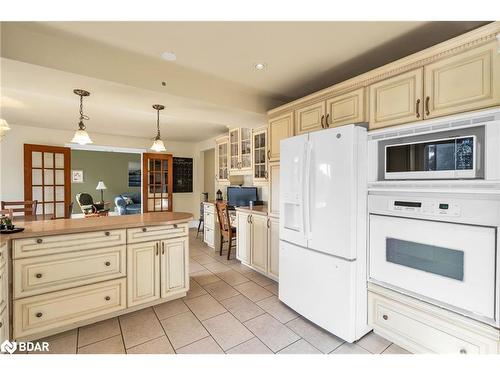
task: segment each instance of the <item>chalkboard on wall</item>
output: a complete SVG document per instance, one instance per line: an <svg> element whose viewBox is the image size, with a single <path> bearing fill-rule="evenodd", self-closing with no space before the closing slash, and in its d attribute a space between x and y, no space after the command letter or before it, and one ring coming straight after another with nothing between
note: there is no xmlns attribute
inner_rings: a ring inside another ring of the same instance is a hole
<svg viewBox="0 0 500 375"><path fill-rule="evenodd" d="M189 158L173 157L173 193L193 192L193 159Z"/></svg>

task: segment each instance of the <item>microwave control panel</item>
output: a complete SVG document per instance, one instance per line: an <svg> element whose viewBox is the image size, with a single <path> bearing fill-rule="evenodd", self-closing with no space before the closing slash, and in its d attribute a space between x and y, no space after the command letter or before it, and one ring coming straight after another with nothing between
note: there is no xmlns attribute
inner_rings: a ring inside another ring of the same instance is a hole
<svg viewBox="0 0 500 375"><path fill-rule="evenodd" d="M443 200L444 201L428 200L411 201L401 200L389 200L389 210L395 212L414 213L422 215L437 216L460 216L460 205L455 203Z"/></svg>

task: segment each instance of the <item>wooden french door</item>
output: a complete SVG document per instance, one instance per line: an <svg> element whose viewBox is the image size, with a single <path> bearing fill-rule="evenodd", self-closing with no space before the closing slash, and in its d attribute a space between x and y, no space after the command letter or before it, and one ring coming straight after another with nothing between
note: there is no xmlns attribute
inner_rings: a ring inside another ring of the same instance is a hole
<svg viewBox="0 0 500 375"><path fill-rule="evenodd" d="M144 153L143 156L143 212L172 211L173 197L172 198L173 188L173 158L171 154Z"/></svg>
<svg viewBox="0 0 500 375"><path fill-rule="evenodd" d="M69 207L71 200L70 167L71 153L70 148L42 145L24 144L24 198L26 201L33 200L38 200L37 210L37 214L54 215L54 218L64 218L69 216Z"/></svg>

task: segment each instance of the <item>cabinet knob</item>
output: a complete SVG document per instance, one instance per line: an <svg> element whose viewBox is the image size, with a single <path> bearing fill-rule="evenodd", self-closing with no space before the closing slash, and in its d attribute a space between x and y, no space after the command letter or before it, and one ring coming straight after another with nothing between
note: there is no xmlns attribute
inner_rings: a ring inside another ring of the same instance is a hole
<svg viewBox="0 0 500 375"><path fill-rule="evenodd" d="M108 267L112 264L108 261L106 261L105 264L105 266L109 266Z"/></svg>
<svg viewBox="0 0 500 375"><path fill-rule="evenodd" d="M0 322L0 329L3 325L3 322Z"/></svg>
<svg viewBox="0 0 500 375"><path fill-rule="evenodd" d="M38 238L36 241L37 244L40 244L44 241L40 238Z"/></svg>
<svg viewBox="0 0 500 375"><path fill-rule="evenodd" d="M146 232L147 230L148 229L144 227L143 229L142 227L142 232Z"/></svg>
<svg viewBox="0 0 500 375"><path fill-rule="evenodd" d="M39 312L35 314L37 315L35 316L38 318L40 318L44 315L40 312Z"/></svg>
<svg viewBox="0 0 500 375"><path fill-rule="evenodd" d="M384 314L383 317L384 320L388 320L388 316Z"/></svg>
<svg viewBox="0 0 500 375"><path fill-rule="evenodd" d="M40 273L38 273L34 276L39 279L42 278L42 274Z"/></svg>
<svg viewBox="0 0 500 375"><path fill-rule="evenodd" d="M109 301L111 299L110 296L106 296L105 299L107 301Z"/></svg>
<svg viewBox="0 0 500 375"><path fill-rule="evenodd" d="M459 353L462 354L467 354L467 350L465 348L461 348L463 349L460 349Z"/></svg>
<svg viewBox="0 0 500 375"><path fill-rule="evenodd" d="M175 228L178 228L178 224L173 224L174 229Z"/></svg>
<svg viewBox="0 0 500 375"><path fill-rule="evenodd" d="M110 232L108 231L107 230L104 234L106 235L104 236L110 236Z"/></svg>

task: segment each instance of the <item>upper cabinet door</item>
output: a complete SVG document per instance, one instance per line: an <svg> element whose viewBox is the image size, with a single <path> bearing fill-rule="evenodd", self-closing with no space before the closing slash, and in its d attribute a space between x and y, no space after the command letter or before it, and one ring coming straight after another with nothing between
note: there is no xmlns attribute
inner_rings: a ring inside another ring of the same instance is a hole
<svg viewBox="0 0 500 375"><path fill-rule="evenodd" d="M268 127L269 146L268 155L268 161L280 161L280 141L293 136L293 111L286 114L269 120Z"/></svg>
<svg viewBox="0 0 500 375"><path fill-rule="evenodd" d="M264 130L254 131L253 136L253 182L259 182L261 181L266 182L268 177L267 166L267 158L266 154L267 150L267 142L266 138L267 133L265 129Z"/></svg>
<svg viewBox="0 0 500 375"><path fill-rule="evenodd" d="M297 109L295 112L295 134L298 135L306 133L313 131L320 130L325 127L325 103L326 102L322 101L305 107Z"/></svg>
<svg viewBox="0 0 500 375"><path fill-rule="evenodd" d="M229 180L228 175L228 143L227 139L223 140L217 142L216 155L216 164L217 162L216 171L216 179L220 182L226 182Z"/></svg>
<svg viewBox="0 0 500 375"><path fill-rule="evenodd" d="M408 122L420 120L423 118L422 112L423 108L423 103L422 99L423 93L423 67L374 84L369 87L370 105L369 129L375 129Z"/></svg>
<svg viewBox="0 0 500 375"><path fill-rule="evenodd" d="M240 129L236 128L229 131L229 141L230 169L235 170L239 168L240 164Z"/></svg>
<svg viewBox="0 0 500 375"><path fill-rule="evenodd" d="M240 158L240 164L239 168L242 170L248 170L252 169L252 129L248 128L240 128L240 151L241 149Z"/></svg>
<svg viewBox="0 0 500 375"><path fill-rule="evenodd" d="M425 84L425 106L424 110L425 118L431 118L493 106L500 103L500 59L497 50L499 44L495 41L452 57L447 58L428 65L424 68Z"/></svg>
<svg viewBox="0 0 500 375"><path fill-rule="evenodd" d="M364 122L366 121L365 110L365 88L360 88L360 89L328 99L326 102L326 107L327 113L325 121L328 127L334 127L348 124Z"/></svg>

